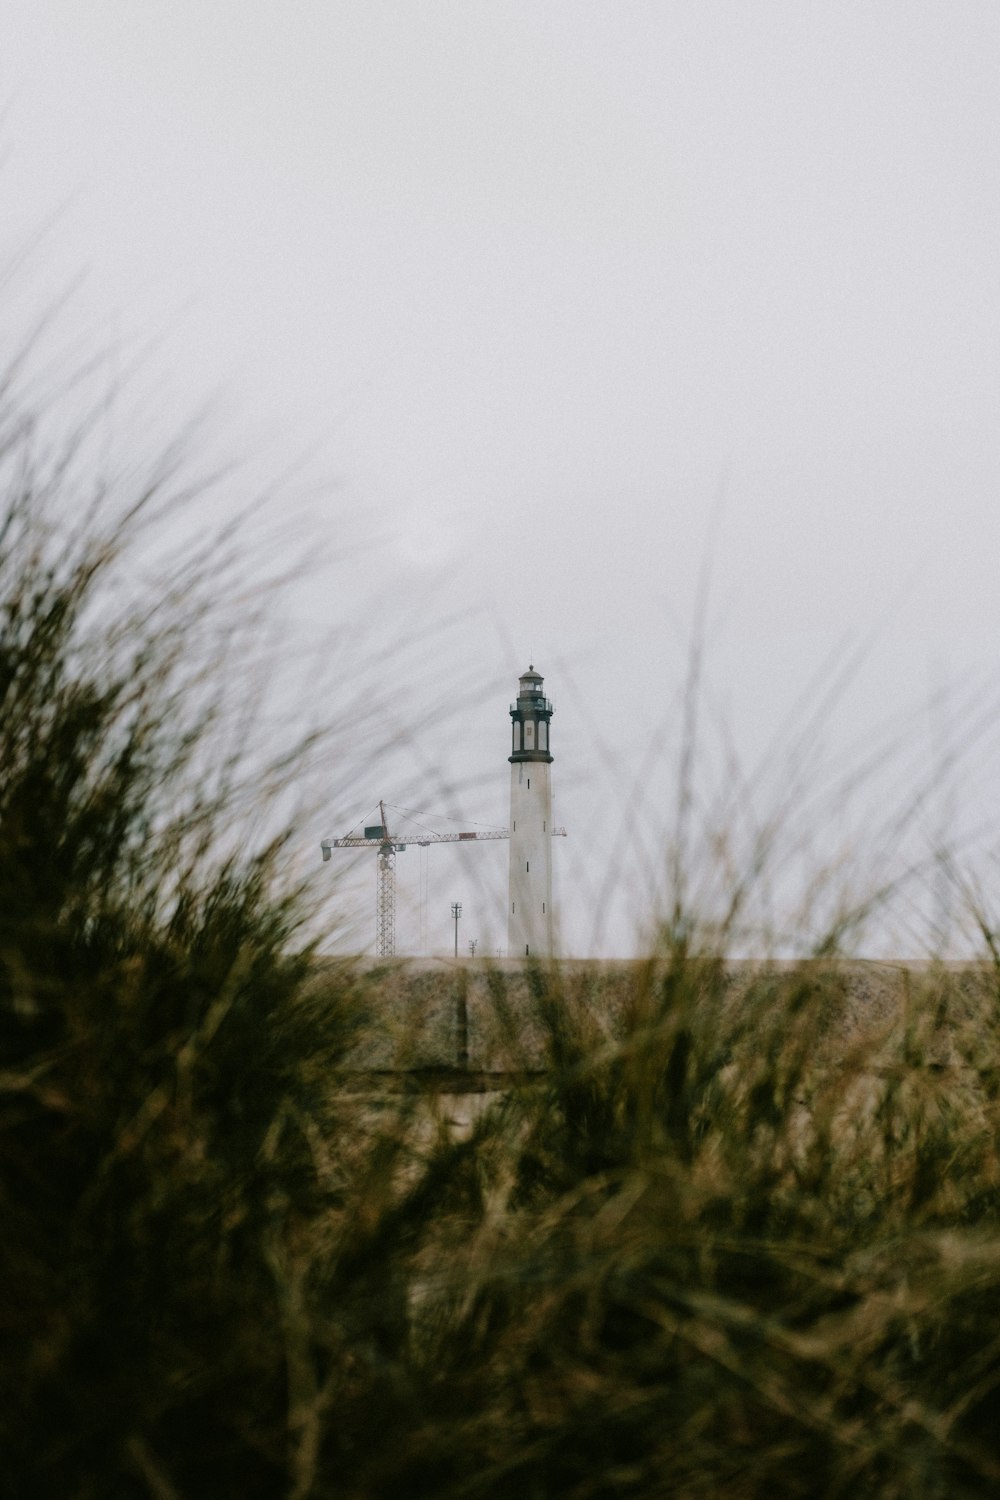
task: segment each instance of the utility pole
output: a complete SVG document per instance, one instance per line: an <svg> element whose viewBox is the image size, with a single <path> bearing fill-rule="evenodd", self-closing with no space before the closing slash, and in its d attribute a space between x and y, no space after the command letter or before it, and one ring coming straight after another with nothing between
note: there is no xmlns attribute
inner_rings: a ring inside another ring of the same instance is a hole
<svg viewBox="0 0 1000 1500"><path fill-rule="evenodd" d="M458 925L462 912L462 904L458 902L454 902L451 907L452 915L454 919L455 927L454 950L454 955L457 960L458 953Z"/></svg>

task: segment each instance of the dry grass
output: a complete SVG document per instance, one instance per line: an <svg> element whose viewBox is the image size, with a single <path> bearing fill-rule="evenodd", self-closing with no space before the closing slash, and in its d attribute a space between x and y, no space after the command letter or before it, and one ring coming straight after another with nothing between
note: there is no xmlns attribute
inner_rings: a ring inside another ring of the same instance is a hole
<svg viewBox="0 0 1000 1500"><path fill-rule="evenodd" d="M56 522L73 509L72 453L38 468L28 428L3 427L0 640L0 1434L4 1493L74 1500L384 1497L795 1496L992 1496L1000 1481L995 1412L1000 1373L1000 993L994 964L966 972L932 965L896 979L874 1026L855 1027L858 971L836 957L841 924L800 963L731 972L720 942L698 943L695 915L676 903L653 954L622 983L569 964L526 972L512 989L488 973L463 1031L466 1068L498 1055L519 1080L453 1125L454 1099L404 1089L363 1096L347 1067L380 982L346 965L317 983L303 896L285 871L282 834L245 848L232 834L255 797L238 754L221 749L209 685L220 658L201 566L173 572L154 607L129 605L114 573L153 502L96 511L70 532ZM440 1009L428 1030L394 1039L416 1069L459 1041L452 1013Z"/></svg>

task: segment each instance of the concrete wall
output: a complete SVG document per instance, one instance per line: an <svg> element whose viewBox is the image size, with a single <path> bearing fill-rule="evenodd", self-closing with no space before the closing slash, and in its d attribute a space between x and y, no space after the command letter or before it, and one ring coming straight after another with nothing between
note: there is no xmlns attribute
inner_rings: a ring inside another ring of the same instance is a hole
<svg viewBox="0 0 1000 1500"><path fill-rule="evenodd" d="M386 1080L462 1094L502 1088L504 1080L542 1071L547 1067L547 1029L543 1017L546 1004L557 1018L561 1004L585 1021L593 1044L610 1043L624 1034L641 991L662 978L645 963L594 963L563 961L547 975L514 962L399 960L347 969L337 964L318 970L314 986L319 993L328 988L332 1003L345 1006L347 1046L334 1067L348 1077ZM882 1034L902 1019L915 988L930 971L908 964L856 963L838 965L835 983L826 986L810 1014L817 1050L841 1049L864 1037ZM732 1015L751 985L767 975L784 973L792 966L745 963L727 965L724 1007ZM960 968L961 983L950 987L953 998L996 984L994 975L978 966ZM948 1062L947 1037L941 1037L939 1063Z"/></svg>

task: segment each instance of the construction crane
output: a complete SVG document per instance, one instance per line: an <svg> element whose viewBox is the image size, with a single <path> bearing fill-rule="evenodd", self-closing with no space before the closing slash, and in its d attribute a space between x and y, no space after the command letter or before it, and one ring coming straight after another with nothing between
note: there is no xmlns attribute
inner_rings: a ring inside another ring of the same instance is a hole
<svg viewBox="0 0 1000 1500"><path fill-rule="evenodd" d="M395 866L396 854L405 850L409 843L423 848L430 844L504 840L510 837L509 829L463 831L440 834L425 831L400 839L390 834L387 822L384 801L379 801L380 823L365 826L363 834L321 840L322 860L329 861L333 848L374 848L378 849L376 911L376 953L378 957L392 957L395 953ZM553 835L565 836L565 828L553 828Z"/></svg>

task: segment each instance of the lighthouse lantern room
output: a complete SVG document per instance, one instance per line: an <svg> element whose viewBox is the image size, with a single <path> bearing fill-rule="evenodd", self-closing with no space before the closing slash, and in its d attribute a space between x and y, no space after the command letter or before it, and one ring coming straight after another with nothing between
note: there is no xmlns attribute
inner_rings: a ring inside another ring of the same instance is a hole
<svg viewBox="0 0 1000 1500"><path fill-rule="evenodd" d="M508 957L549 957L553 950L552 889L552 843L550 723L554 705L543 694L543 678L531 664L519 679L518 698L510 708L512 727L510 823L510 862L508 912Z"/></svg>

